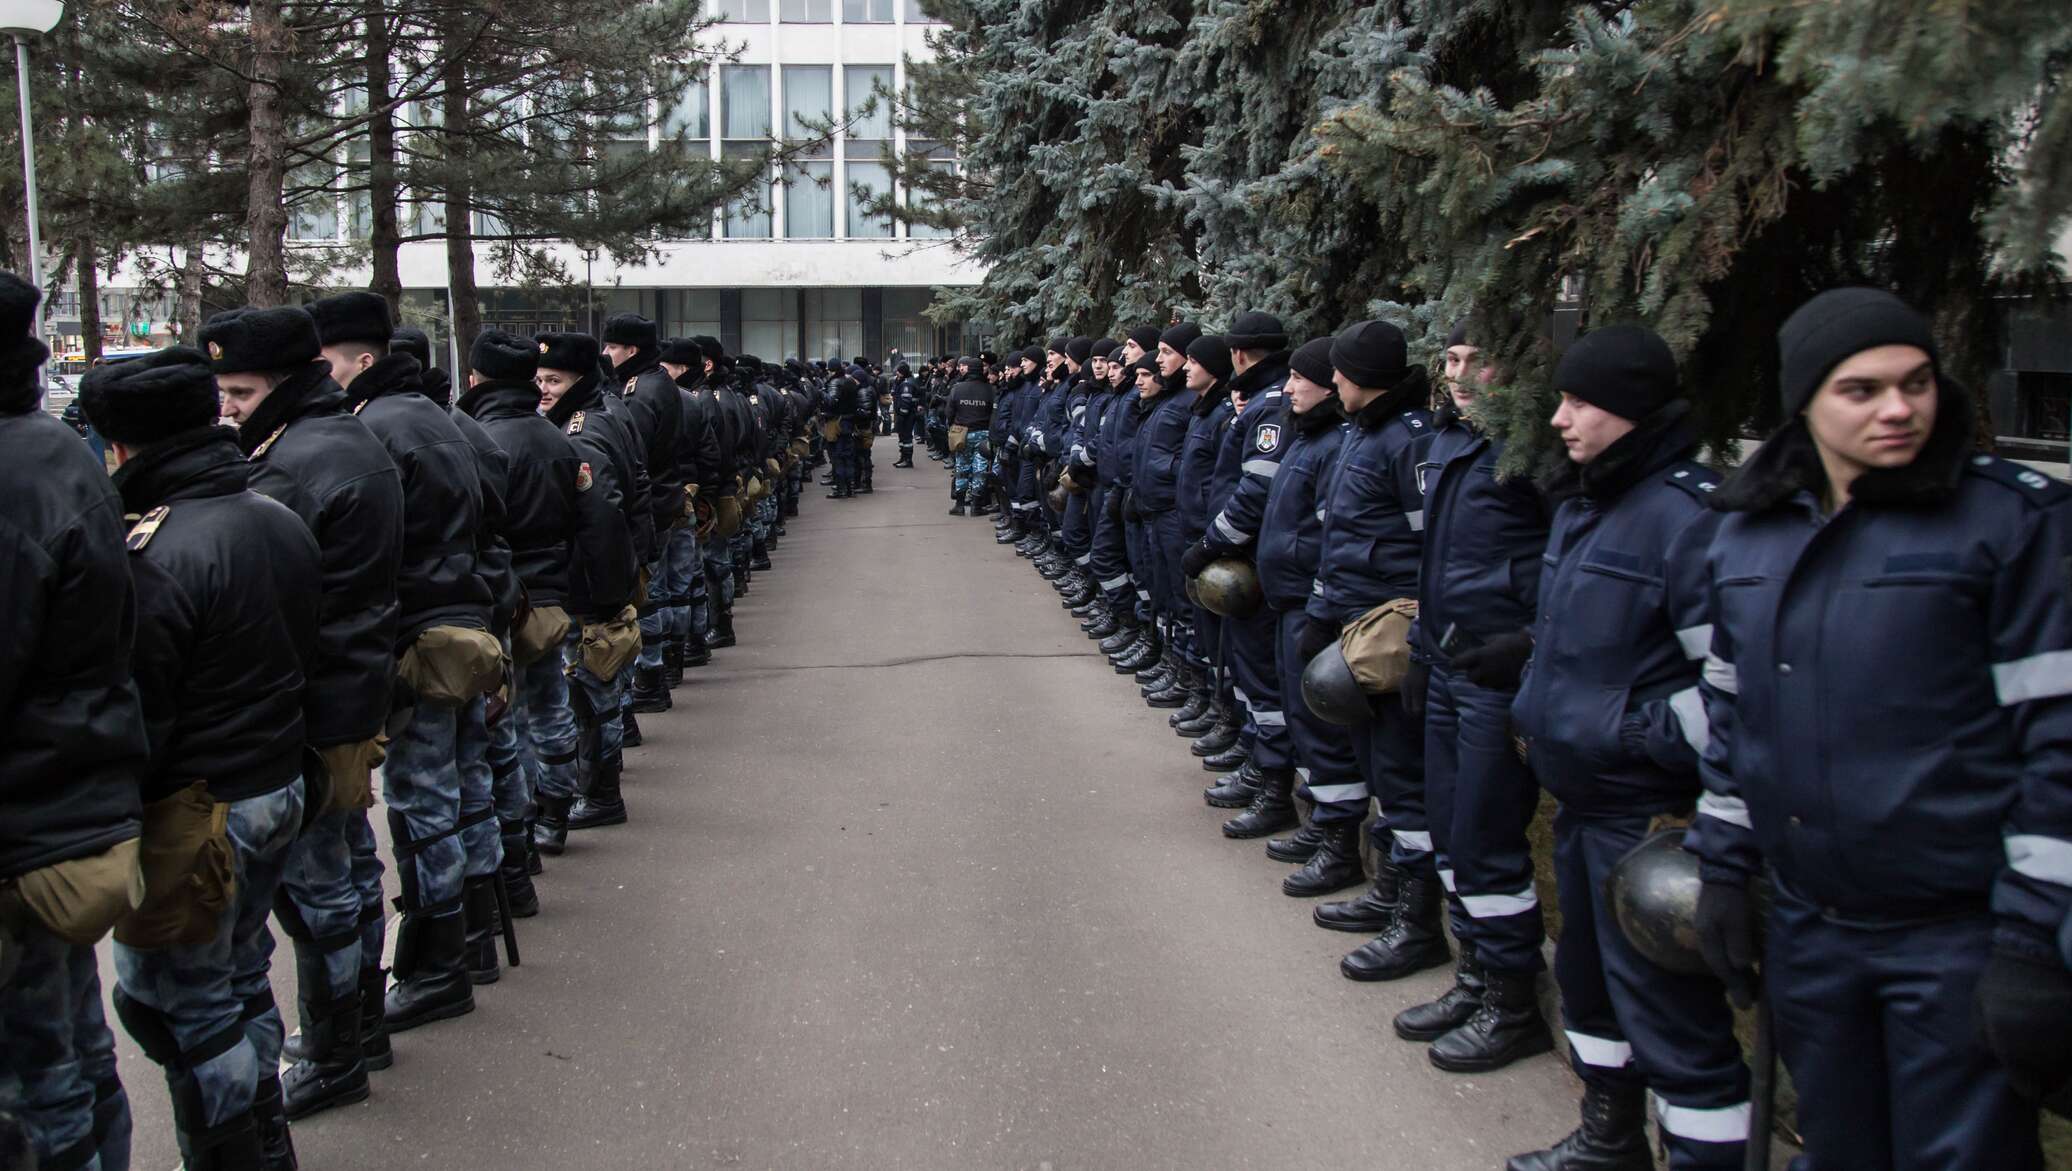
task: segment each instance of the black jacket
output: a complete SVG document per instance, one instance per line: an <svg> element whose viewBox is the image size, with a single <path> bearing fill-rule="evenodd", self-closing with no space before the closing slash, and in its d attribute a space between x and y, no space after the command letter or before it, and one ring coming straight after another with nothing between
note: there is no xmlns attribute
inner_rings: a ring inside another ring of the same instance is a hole
<svg viewBox="0 0 2072 1171"><path fill-rule="evenodd" d="M501 636L509 632L521 594L521 583L513 568L513 554L508 539L509 466L507 458L489 434L457 405L446 409L449 417L474 451L482 500L482 522L476 534L476 573L492 597L491 631Z"/></svg>
<svg viewBox="0 0 2072 1171"><path fill-rule="evenodd" d="M359 375L346 390L348 406L383 444L400 474L404 498L404 541L397 588L400 611L396 648L399 654L424 630L437 624L490 628L491 591L476 569L477 542L484 516L481 474L475 452L443 406L424 396L420 365L408 354L390 354Z"/></svg>
<svg viewBox="0 0 2072 1171"><path fill-rule="evenodd" d="M661 534L685 513L683 451L679 437L684 429L681 391L662 369L652 351L646 351L613 371L634 429L640 437L649 491L653 531Z"/></svg>
<svg viewBox="0 0 2072 1171"><path fill-rule="evenodd" d="M723 479L732 475L720 414L710 395L702 392L692 380L695 375L687 375L686 381L692 385L679 387L682 414L679 447L685 484L698 484L701 496L710 498L720 493Z"/></svg>
<svg viewBox="0 0 2072 1171"><path fill-rule="evenodd" d="M150 767L143 785L143 801L155 801L201 779L217 801L231 802L271 793L291 783L302 773L306 665L315 659L321 595L320 552L307 527L281 503L249 490L251 471L228 428L210 426L153 444L119 469L114 478L129 514L140 516L127 541L141 609L132 663L150 744Z"/></svg>
<svg viewBox="0 0 2072 1171"><path fill-rule="evenodd" d="M592 485L578 499L578 532L585 535L572 559L566 608L577 620L611 618L634 599L639 565L643 564L654 538L638 439L620 399L603 391L595 378L585 378L558 400L544 418L559 429L579 455Z"/></svg>
<svg viewBox="0 0 2072 1171"><path fill-rule="evenodd" d="M720 465L717 485L701 488L701 495L726 496L734 493L734 478L739 470L738 435L738 421L722 396L724 387L700 375L690 375L691 395L710 422L720 451Z"/></svg>
<svg viewBox="0 0 2072 1171"><path fill-rule="evenodd" d="M730 455L734 473L744 478L760 465L760 459L756 452L756 424L744 394L732 385L723 383L714 387L715 400L727 416L732 443ZM727 490L732 491L733 485L730 479Z"/></svg>
<svg viewBox="0 0 2072 1171"><path fill-rule="evenodd" d="M991 423L996 399L996 388L983 380L969 379L956 384L950 391L948 409L948 423L952 426L962 426L970 430L987 429ZM1004 442L1005 436L996 438L996 442Z"/></svg>
<svg viewBox="0 0 2072 1171"><path fill-rule="evenodd" d="M253 466L252 488L285 504L313 532L321 553L322 597L318 645L305 704L306 734L312 746L323 747L371 738L380 731L389 712L398 628L397 582L404 534L404 498L397 466L367 426L345 410L345 394L330 377L327 364L317 360L276 387L238 431L238 444Z"/></svg>
<svg viewBox="0 0 2072 1171"><path fill-rule="evenodd" d="M129 661L135 625L135 596L123 549L122 507L104 469L72 430L42 410L32 383L0 408L0 568L0 597L0 792L0 877L12 876L65 860L94 854L139 834L138 782L145 767L146 743Z"/></svg>

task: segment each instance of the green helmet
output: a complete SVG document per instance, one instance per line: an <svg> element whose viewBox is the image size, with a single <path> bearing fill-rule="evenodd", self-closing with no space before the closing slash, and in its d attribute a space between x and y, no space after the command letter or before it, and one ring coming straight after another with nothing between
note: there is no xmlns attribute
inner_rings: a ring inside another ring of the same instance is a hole
<svg viewBox="0 0 2072 1171"><path fill-rule="evenodd" d="M1250 562L1234 558L1223 558L1210 563L1193 579L1194 591L1203 607L1223 617L1237 619L1249 618L1256 613L1264 601L1256 571Z"/></svg>

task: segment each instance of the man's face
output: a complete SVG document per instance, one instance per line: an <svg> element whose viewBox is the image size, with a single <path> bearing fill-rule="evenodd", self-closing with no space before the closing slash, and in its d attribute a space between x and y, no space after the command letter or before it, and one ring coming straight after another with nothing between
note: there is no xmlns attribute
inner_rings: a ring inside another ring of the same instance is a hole
<svg viewBox="0 0 2072 1171"><path fill-rule="evenodd" d="M274 388L265 374L255 372L219 373L216 377L220 398L222 420L236 426L242 426L260 406Z"/></svg>
<svg viewBox="0 0 2072 1171"><path fill-rule="evenodd" d="M1053 350L1046 353L1046 369L1055 371L1066 364L1067 356L1058 351Z"/></svg>
<svg viewBox="0 0 2072 1171"><path fill-rule="evenodd" d="M1162 341L1158 345L1156 362L1160 373L1169 377L1181 369L1186 360L1184 354Z"/></svg>
<svg viewBox="0 0 2072 1171"><path fill-rule="evenodd" d="M715 367L715 362L709 357L702 358L702 368L704 373L709 376L713 371Z"/></svg>
<svg viewBox="0 0 2072 1171"><path fill-rule="evenodd" d="M1198 392L1204 392L1212 388L1216 381L1215 375L1191 357L1184 360L1184 369L1186 373L1186 385L1188 389Z"/></svg>
<svg viewBox="0 0 2072 1171"><path fill-rule="evenodd" d="M1111 363L1109 369L1109 381L1112 387L1120 388L1124 386L1128 377L1128 367L1120 363Z"/></svg>
<svg viewBox="0 0 2072 1171"><path fill-rule="evenodd" d="M615 368L634 356L638 350L635 346L617 343L606 343L603 347L603 351L606 357Z"/></svg>
<svg viewBox="0 0 2072 1171"><path fill-rule="evenodd" d="M1315 409L1331 396L1334 388L1313 382L1299 373L1291 371L1285 389L1290 399L1294 413L1300 415Z"/></svg>
<svg viewBox="0 0 2072 1171"><path fill-rule="evenodd" d="M1139 368L1137 375L1137 388L1141 397L1153 397L1157 395L1162 387L1158 374L1152 370Z"/></svg>
<svg viewBox="0 0 2072 1171"><path fill-rule="evenodd" d="M1635 422L1564 392L1560 404L1550 421L1565 447L1569 458L1576 464L1589 464L1615 442L1633 429Z"/></svg>
<svg viewBox="0 0 2072 1171"><path fill-rule="evenodd" d="M320 352L330 366L332 378L342 387L348 387L356 377L374 364L375 356L363 347L323 346Z"/></svg>
<svg viewBox="0 0 2072 1171"><path fill-rule="evenodd" d="M552 409L580 380L575 373L556 369L540 368L536 375L535 382L540 392L540 410L544 412Z"/></svg>
<svg viewBox="0 0 2072 1171"><path fill-rule="evenodd" d="M1105 380L1107 376L1108 360L1103 357L1096 356L1090 359L1091 376L1098 380Z"/></svg>
<svg viewBox="0 0 2072 1171"><path fill-rule="evenodd" d="M1032 376L1036 375L1038 371L1038 364L1025 356L1020 363L1020 367L1021 373L1025 376Z"/></svg>
<svg viewBox="0 0 2072 1171"><path fill-rule="evenodd" d="M1836 366L1803 410L1810 432L1832 474L1837 463L1850 472L1907 466L1919 455L1934 426L1938 407L1937 386L1933 362L1925 351L1911 345L1886 345L1859 352Z"/></svg>
<svg viewBox="0 0 2072 1171"><path fill-rule="evenodd" d="M1125 340L1123 347L1123 359L1126 364L1134 363L1145 356L1145 350L1135 339Z"/></svg>
<svg viewBox="0 0 2072 1171"><path fill-rule="evenodd" d="M1474 402L1481 390L1492 381L1494 370L1488 363L1482 360L1479 347L1463 344L1450 347L1445 351L1445 374L1449 391L1457 408L1464 411Z"/></svg>
<svg viewBox="0 0 2072 1171"><path fill-rule="evenodd" d="M1334 368L1333 373L1334 385L1345 408L1349 413L1358 411L1379 395L1379 390L1373 391L1360 387L1343 373Z"/></svg>

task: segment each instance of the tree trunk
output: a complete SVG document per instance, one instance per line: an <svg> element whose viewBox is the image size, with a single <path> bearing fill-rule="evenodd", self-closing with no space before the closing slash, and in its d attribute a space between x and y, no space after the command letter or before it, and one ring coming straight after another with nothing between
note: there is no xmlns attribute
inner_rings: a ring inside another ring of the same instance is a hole
<svg viewBox="0 0 2072 1171"><path fill-rule="evenodd" d="M91 238L82 236L75 240L75 271L77 275L78 298L84 359L89 366L103 355L102 324L100 312L96 249Z"/></svg>
<svg viewBox="0 0 2072 1171"><path fill-rule="evenodd" d="M468 173L468 129L471 116L463 51L465 20L458 5L450 18L443 70L443 130L447 146L446 239L452 336L458 353L466 356L481 328L481 314L475 278L475 258L472 234L472 186Z"/></svg>
<svg viewBox="0 0 2072 1171"><path fill-rule="evenodd" d="M398 209L400 190L397 175L394 118L384 109L391 99L390 44L385 0L367 0L363 12L366 34L366 82L368 107L373 113L369 128L369 170L371 289L388 302L392 317L400 322L403 285L400 278Z"/></svg>
<svg viewBox="0 0 2072 1171"><path fill-rule="evenodd" d="M288 215L283 203L286 150L286 132L278 85L284 69L285 41L280 0L252 0L248 9L252 55L247 88L248 118L247 302L255 306L276 306L286 303L288 294L285 242Z"/></svg>
<svg viewBox="0 0 2072 1171"><path fill-rule="evenodd" d="M177 301L173 321L176 331L176 338L181 344L195 345L202 319L202 298L205 280L205 244L198 235L183 242L184 258L180 271Z"/></svg>

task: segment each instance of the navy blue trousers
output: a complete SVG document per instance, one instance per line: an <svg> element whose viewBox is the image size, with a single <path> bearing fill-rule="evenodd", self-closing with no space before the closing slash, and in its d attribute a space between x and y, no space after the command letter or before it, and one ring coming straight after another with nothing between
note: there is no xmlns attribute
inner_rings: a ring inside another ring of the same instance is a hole
<svg viewBox="0 0 2072 1171"><path fill-rule="evenodd" d="M1437 855L1438 874L1452 901L1455 936L1473 944L1484 967L1500 972L1537 972L1542 968L1543 918L1535 887L1527 831L1537 808L1539 786L1513 747L1509 712L1516 693L1480 688L1441 664L1431 667L1425 727L1425 776L1427 807Z"/></svg>
<svg viewBox="0 0 2072 1171"><path fill-rule="evenodd" d="M1369 810L1369 794L1365 777L1360 771L1348 730L1315 717L1302 700L1301 677L1305 664L1296 649L1306 619L1302 610L1276 612L1279 651L1277 661L1283 708L1302 796L1313 803L1312 822L1321 825L1361 822Z"/></svg>

